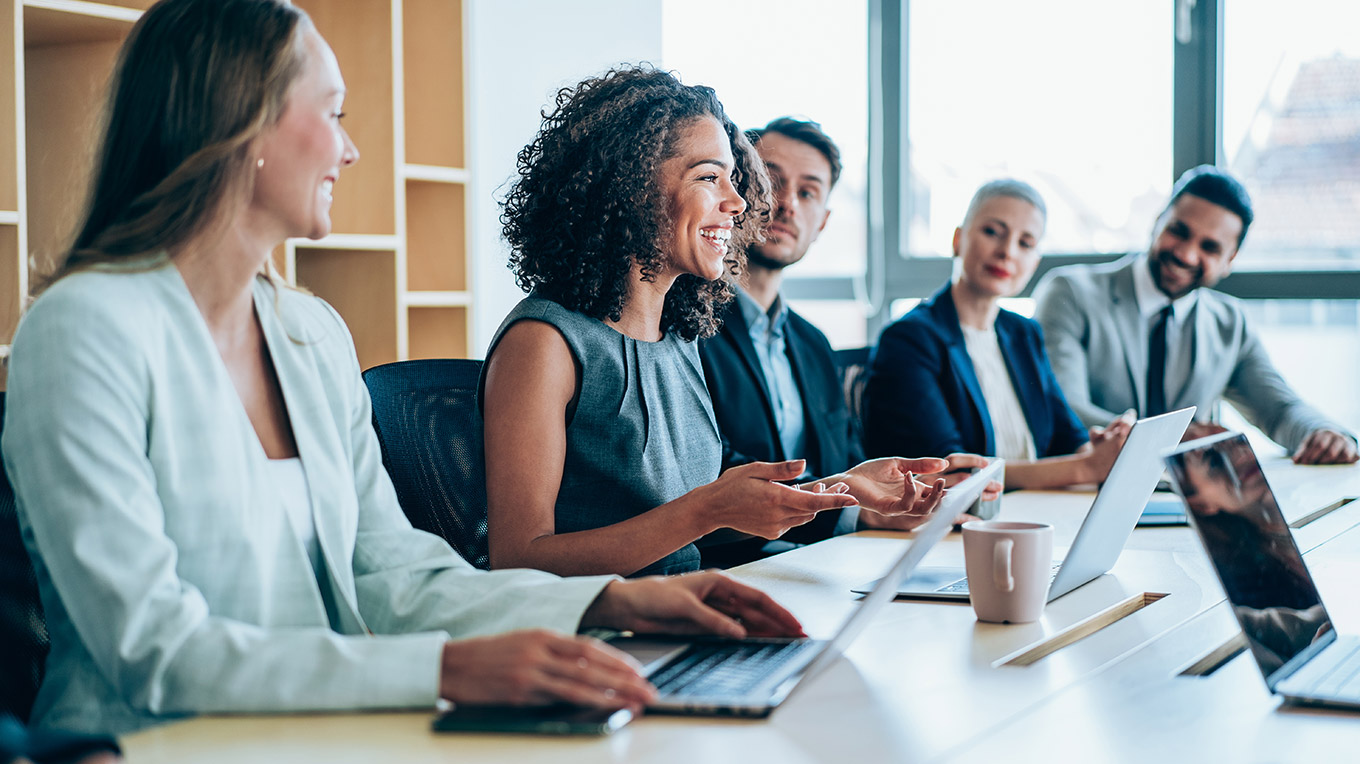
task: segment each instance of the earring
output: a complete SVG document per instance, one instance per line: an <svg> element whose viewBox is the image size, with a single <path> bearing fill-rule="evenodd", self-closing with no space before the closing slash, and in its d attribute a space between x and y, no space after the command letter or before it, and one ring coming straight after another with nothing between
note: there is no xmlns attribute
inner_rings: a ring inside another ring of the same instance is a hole
<svg viewBox="0 0 1360 764"><path fill-rule="evenodd" d="M265 163L263 156L257 159L256 165L257 169L262 169Z"/></svg>

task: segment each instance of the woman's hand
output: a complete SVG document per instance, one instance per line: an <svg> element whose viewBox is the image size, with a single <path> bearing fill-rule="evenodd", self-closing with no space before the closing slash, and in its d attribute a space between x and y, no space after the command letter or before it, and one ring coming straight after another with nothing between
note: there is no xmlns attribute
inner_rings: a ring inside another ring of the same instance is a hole
<svg viewBox="0 0 1360 764"><path fill-rule="evenodd" d="M715 572L700 572L680 576L643 578L610 582L580 620L582 628L603 627L649 633L678 634L712 634L737 639L749 636L774 637L800 637L806 635L797 619L763 592Z"/></svg>
<svg viewBox="0 0 1360 764"><path fill-rule="evenodd" d="M967 453L953 453L946 457L949 465L943 476L946 488L951 488L969 478L974 472L986 467L993 461L991 457ZM1000 497L1003 491L1003 486L1001 482L993 480L988 483L980 497L981 501L993 501Z"/></svg>
<svg viewBox="0 0 1360 764"><path fill-rule="evenodd" d="M850 495L856 498L863 510L860 515L860 521L865 527L883 529L909 530L923 523L939 505L945 493L945 480L939 477L930 484L914 479L914 473L938 473L950 466L946 460L935 458L911 459L888 457L863 462L845 473L827 480L838 479L848 486Z"/></svg>
<svg viewBox="0 0 1360 764"><path fill-rule="evenodd" d="M855 505L855 499L846 493L849 487L840 482L824 483L820 491L804 490L775 482L795 479L802 474L805 463L802 459L777 463L755 462L727 469L717 480L692 492L699 501L702 511L709 513L713 528L729 527L741 532L767 539L779 538L790 528L809 522L818 512Z"/></svg>
<svg viewBox="0 0 1360 764"><path fill-rule="evenodd" d="M534 705L563 702L579 705L613 708L630 707L639 709L655 698L655 690L640 673L640 668L631 657L597 640L582 636L567 636L546 630L524 630L501 635L447 642L444 646L441 663L440 696L457 704Z"/></svg>
<svg viewBox="0 0 1360 764"><path fill-rule="evenodd" d="M1103 428L1089 428L1090 448L1084 452L1085 460L1085 482L1099 483L1104 481L1118 456L1132 428L1133 421L1131 413L1127 413L1113 419L1110 424Z"/></svg>

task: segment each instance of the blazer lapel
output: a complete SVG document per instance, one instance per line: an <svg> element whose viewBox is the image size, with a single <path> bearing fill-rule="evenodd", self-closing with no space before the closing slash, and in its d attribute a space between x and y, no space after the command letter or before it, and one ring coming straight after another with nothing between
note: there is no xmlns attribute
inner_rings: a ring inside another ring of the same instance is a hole
<svg viewBox="0 0 1360 764"><path fill-rule="evenodd" d="M344 633L362 634L368 631L359 612L351 559L357 532L358 517L354 512L341 511L344 502L334 500L339 476L348 474L348 465L331 464L333 450L321 447L318 433L334 428L333 419L325 408L326 396L312 389L322 377L311 354L287 351L294 339L278 314L269 287L259 281L255 290L255 305L278 379L309 489L312 513L322 557L330 579L331 600L330 615L341 620L336 626ZM303 334L301 328L293 328L293 334Z"/></svg>
<svg viewBox="0 0 1360 764"><path fill-rule="evenodd" d="M750 328L745 319L735 297L728 305L724 322L730 339L735 345L742 360L751 376L757 383L758 392L763 405L766 420L771 432L775 434L775 442L779 443L777 422L774 412L773 403L769 395L768 382L765 378L750 336Z"/></svg>
<svg viewBox="0 0 1360 764"><path fill-rule="evenodd" d="M1110 297L1112 305L1111 316L1118 334L1137 408L1144 409L1147 367L1148 341L1136 300L1132 268L1141 266L1143 260L1135 255L1127 266L1114 272L1111 284Z"/></svg>
<svg viewBox="0 0 1360 764"><path fill-rule="evenodd" d="M984 454L995 454L995 442L990 413L982 393L971 358L968 353L956 309L949 291L951 285L947 284L933 299L937 323L946 338L951 365L966 391L977 413L984 432Z"/></svg>
<svg viewBox="0 0 1360 764"><path fill-rule="evenodd" d="M819 427L823 422L823 418L818 411L814 411L814 398L824 392L810 388L807 370L812 369L812 363L807 354L807 346L801 337L794 336L795 330L791 315L785 326L785 344L790 358L795 384L801 395L804 413L804 433L807 440L807 453L817 455L820 464L808 466L816 474L822 474L826 456L822 450L823 440Z"/></svg>

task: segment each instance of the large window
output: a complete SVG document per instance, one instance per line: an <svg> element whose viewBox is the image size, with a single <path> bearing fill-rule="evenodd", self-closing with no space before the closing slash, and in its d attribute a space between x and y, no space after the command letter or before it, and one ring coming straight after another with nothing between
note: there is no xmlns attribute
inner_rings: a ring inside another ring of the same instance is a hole
<svg viewBox="0 0 1360 764"><path fill-rule="evenodd" d="M1239 266L1291 270L1324 267L1360 267L1360 33L1360 4L1335 0L1297 0L1285 6L1268 0L1235 0L1225 6L1223 94L1223 139L1226 164L1248 185L1259 212Z"/></svg>
<svg viewBox="0 0 1360 764"><path fill-rule="evenodd" d="M866 345L867 309L862 298L866 266L868 119L867 6L864 2L813 0L663 0L663 66L677 72L685 83L713 86L730 117L745 130L762 126L774 118L787 115L817 120L842 150L843 173L830 198L831 218L804 261L790 268L787 276L807 282L831 281L851 285L845 299L792 299L795 308L822 327L837 346Z"/></svg>
<svg viewBox="0 0 1360 764"><path fill-rule="evenodd" d="M950 254L951 237L974 191L985 181L1012 176L1032 183L1045 198L1050 212L1042 250L1053 253L1121 252L1142 246L1171 184L1172 17L1166 4L1136 0L1053 0L1018 2L1011 0L923 0L909 4L907 56L907 127L909 148L907 252L914 256Z"/></svg>
<svg viewBox="0 0 1360 764"><path fill-rule="evenodd" d="M1285 377L1310 401L1354 427L1360 424L1352 380L1360 375L1360 63L1360 7L1352 0L1161 0L820 0L664 0L664 63L689 81L714 85L737 122L750 127L787 112L819 119L847 152L847 174L833 199L833 222L806 262L788 271L784 292L841 347L867 343L884 324L948 279L950 238L975 187L994 177L1017 176L1038 186L1051 208L1041 271L1066 262L1109 259L1143 247L1177 172L1195 164L1216 161L1243 178L1256 200L1258 219L1224 291L1246 299L1253 320ZM712 45L712 20L739 31L740 44ZM1032 310L1022 297L1013 307Z"/></svg>

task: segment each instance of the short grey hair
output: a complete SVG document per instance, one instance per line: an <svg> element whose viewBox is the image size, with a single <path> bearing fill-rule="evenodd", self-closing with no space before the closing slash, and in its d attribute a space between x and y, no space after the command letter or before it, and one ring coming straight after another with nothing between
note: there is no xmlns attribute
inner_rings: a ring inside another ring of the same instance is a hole
<svg viewBox="0 0 1360 764"><path fill-rule="evenodd" d="M1047 209L1043 198L1033 186L1021 180L1008 178L990 181L980 187L971 200L964 217L964 228L973 219L979 209L985 202L998 197L1008 197L1026 201L1038 210L1046 225L1047 219Z"/></svg>

